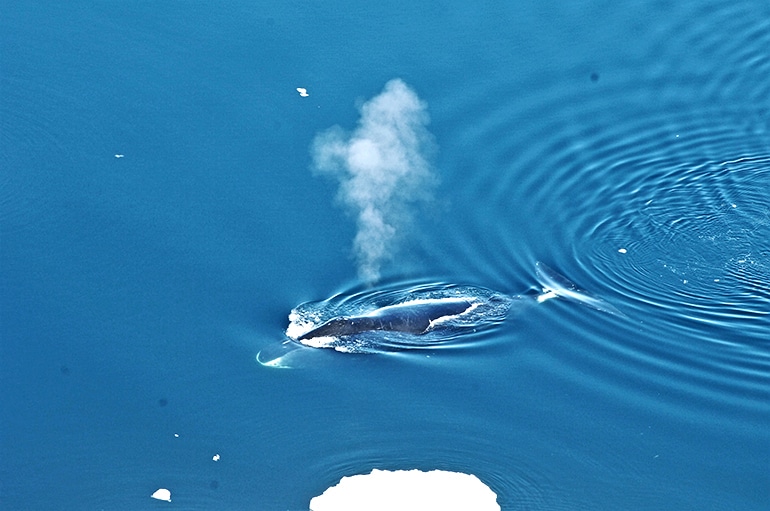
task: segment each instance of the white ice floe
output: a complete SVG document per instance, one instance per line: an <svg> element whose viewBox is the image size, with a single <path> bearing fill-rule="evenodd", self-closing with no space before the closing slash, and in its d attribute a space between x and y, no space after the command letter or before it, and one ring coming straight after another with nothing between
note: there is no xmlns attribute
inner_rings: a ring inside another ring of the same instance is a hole
<svg viewBox="0 0 770 511"><path fill-rule="evenodd" d="M303 88L299 87L297 88L296 89L298 93L299 93L301 97L308 97L309 95L306 88Z"/></svg>
<svg viewBox="0 0 770 511"><path fill-rule="evenodd" d="M343 477L338 484L327 489L322 495L314 497L310 502L310 511L475 511L501 511L495 493L475 476L470 474L437 470L426 472L415 470L386 471L374 469L370 474L366 474Z"/></svg>
<svg viewBox="0 0 770 511"><path fill-rule="evenodd" d="M151 495L151 498L159 500L161 500L169 502L171 501L171 493L168 489L162 488L161 488L157 490Z"/></svg>

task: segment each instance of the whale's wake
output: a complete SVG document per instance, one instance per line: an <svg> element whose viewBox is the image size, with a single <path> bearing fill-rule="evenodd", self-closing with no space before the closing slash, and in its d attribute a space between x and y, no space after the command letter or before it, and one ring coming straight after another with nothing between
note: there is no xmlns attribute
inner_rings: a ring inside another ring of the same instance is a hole
<svg viewBox="0 0 770 511"><path fill-rule="evenodd" d="M467 345L467 337L480 334L502 323L514 302L537 304L553 298L566 299L609 314L624 316L614 306L580 289L572 282L540 261L535 266L539 286L517 295L509 295L481 287L449 284L427 284L409 287L373 290L347 295L336 295L326 300L301 304L290 312L285 342L262 351L257 357L261 364L274 367L288 367L287 355L303 347L327 348L346 353L384 353L400 351L435 349Z"/></svg>

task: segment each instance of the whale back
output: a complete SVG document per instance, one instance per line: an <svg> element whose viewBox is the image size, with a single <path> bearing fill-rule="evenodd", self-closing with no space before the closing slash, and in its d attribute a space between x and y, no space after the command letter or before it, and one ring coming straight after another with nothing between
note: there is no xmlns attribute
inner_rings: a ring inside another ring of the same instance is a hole
<svg viewBox="0 0 770 511"><path fill-rule="evenodd" d="M417 335L423 334L430 330L433 324L441 319L455 317L467 311L473 307L473 302L466 298L439 298L414 300L379 308L365 315L346 317L335 317L298 337L299 341L320 337L337 337L356 334L369 331L389 331L411 333Z"/></svg>

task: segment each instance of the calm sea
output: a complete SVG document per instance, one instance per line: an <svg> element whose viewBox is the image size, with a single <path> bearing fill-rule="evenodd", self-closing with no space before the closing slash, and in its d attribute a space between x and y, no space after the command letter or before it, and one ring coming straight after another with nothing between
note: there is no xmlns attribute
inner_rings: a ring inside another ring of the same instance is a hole
<svg viewBox="0 0 770 511"><path fill-rule="evenodd" d="M475 474L496 492L503 510L768 510L770 501L770 4L759 0L524 2L399 1L385 2L44 2L2 1L0 28L0 505L3 510L257 509L270 511L307 510L309 500L344 476L379 469L440 469ZM308 301L439 284L475 286L514 296L537 291L536 261L541 261L621 313L617 315L559 299L513 308L503 322L444 346L383 354L354 354L303 348L292 370L260 366L256 353L282 344L292 309ZM411 117L367 117L378 107L402 109L385 92L395 78L412 96ZM172 504L149 498L158 487L171 489Z"/></svg>

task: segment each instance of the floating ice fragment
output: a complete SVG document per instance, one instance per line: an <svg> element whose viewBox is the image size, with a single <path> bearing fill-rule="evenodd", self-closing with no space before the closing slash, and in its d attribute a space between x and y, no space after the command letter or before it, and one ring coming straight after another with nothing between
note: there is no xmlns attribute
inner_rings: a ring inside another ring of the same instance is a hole
<svg viewBox="0 0 770 511"><path fill-rule="evenodd" d="M618 249L618 252L622 254L626 254L627 253L627 249L625 248L622 248Z"/></svg>
<svg viewBox="0 0 770 511"><path fill-rule="evenodd" d="M161 488L157 490L151 495L151 499L152 498L169 502L171 501L171 493L168 489L162 488Z"/></svg>
<svg viewBox="0 0 770 511"><path fill-rule="evenodd" d="M461 473L436 470L425 472L414 470L387 471L374 469L370 474L343 477L337 485L329 488L321 495L310 500L310 511L427 511L501 511L495 493L474 475Z"/></svg>
<svg viewBox="0 0 770 511"><path fill-rule="evenodd" d="M297 92L299 93L301 97L307 97L310 95L307 93L307 89L305 88L298 87L297 89L296 87Z"/></svg>
<svg viewBox="0 0 770 511"><path fill-rule="evenodd" d="M737 205L733 203L732 205L731 203L732 208L737 208Z"/></svg>
<svg viewBox="0 0 770 511"><path fill-rule="evenodd" d="M117 158L122 158L125 156L122 154L115 154L114 157Z"/></svg>
<svg viewBox="0 0 770 511"><path fill-rule="evenodd" d="M212 459L214 462L215 460L215 462L220 460L220 456L219 454L215 454Z"/></svg>

